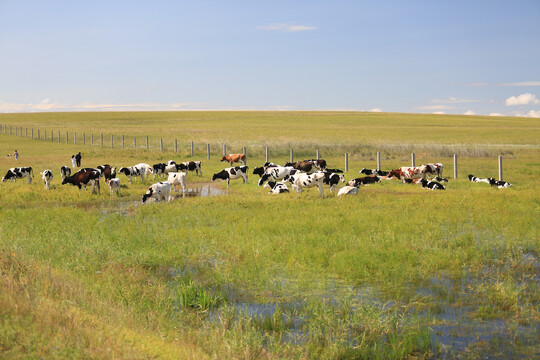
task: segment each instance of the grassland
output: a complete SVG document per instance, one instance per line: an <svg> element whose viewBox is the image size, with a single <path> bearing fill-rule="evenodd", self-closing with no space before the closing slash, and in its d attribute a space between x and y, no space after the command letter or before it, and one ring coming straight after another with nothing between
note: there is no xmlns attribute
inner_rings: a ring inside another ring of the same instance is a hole
<svg viewBox="0 0 540 360"><path fill-rule="evenodd" d="M0 155L18 150L22 158L0 157L1 172L13 166L32 166L37 174L33 182L0 183L0 358L268 358L330 359L341 358L525 358L538 356L540 277L538 229L540 164L539 123L533 119L399 114L211 112L205 113L134 113L0 114L1 124L53 131L124 135L128 138L151 136L152 149L114 149L41 141L0 134ZM178 199L172 202L140 206L140 197L151 182L129 184L124 176L121 198L97 195L60 185L58 169L77 151L83 152L83 167L106 163L121 166L170 160L189 160L187 142L196 141L196 158L203 161L203 176L188 175L188 186L195 187L207 184L213 174L225 166L217 160L223 142L234 152L247 145L250 167L264 163L263 146L271 146L271 160L282 163L288 159L289 148L294 147L297 158L314 157L317 148L332 167L343 167L343 151L350 152L349 180L363 167L375 167L375 151L383 152L382 167L388 169L410 164L410 151L417 152L417 163L442 161L450 181L445 192L433 192L391 181L361 189L359 196L337 198L329 194L322 200L316 191L273 197L257 186L252 174L247 185L234 181L226 195ZM497 177L498 154L504 154L504 178L516 186L502 191L466 181L466 174ZM37 173L47 167L54 171L53 189L46 192ZM155 145L160 137L170 145L175 138L185 145L177 155L168 147L162 154ZM453 181L451 153L459 153L459 178ZM206 160L205 143L213 144L212 159Z"/></svg>

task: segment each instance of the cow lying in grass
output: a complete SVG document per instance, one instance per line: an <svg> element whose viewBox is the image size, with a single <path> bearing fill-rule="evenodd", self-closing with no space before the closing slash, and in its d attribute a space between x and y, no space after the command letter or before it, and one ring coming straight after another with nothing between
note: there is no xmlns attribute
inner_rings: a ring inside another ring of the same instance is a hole
<svg viewBox="0 0 540 360"><path fill-rule="evenodd" d="M441 184L437 182L433 181L429 181L425 179L422 179L420 182L422 186L422 188L426 189L435 190L445 190L445 187Z"/></svg>
<svg viewBox="0 0 540 360"><path fill-rule="evenodd" d="M270 188L269 194L276 194L286 193L290 192L286 184L282 182L269 181L262 187L266 188Z"/></svg>
<svg viewBox="0 0 540 360"><path fill-rule="evenodd" d="M379 177L377 176L365 176L367 177L363 177L350 180L347 184L347 186L350 186L359 187L362 185L366 185L380 182L381 181Z"/></svg>
<svg viewBox="0 0 540 360"><path fill-rule="evenodd" d="M513 185L508 182L497 180L490 178L489 184L493 187L498 187L499 189L512 187Z"/></svg>
<svg viewBox="0 0 540 360"><path fill-rule="evenodd" d="M347 186L349 185L342 187L338 192L337 196L348 195L354 194L358 194L359 188L355 186Z"/></svg>

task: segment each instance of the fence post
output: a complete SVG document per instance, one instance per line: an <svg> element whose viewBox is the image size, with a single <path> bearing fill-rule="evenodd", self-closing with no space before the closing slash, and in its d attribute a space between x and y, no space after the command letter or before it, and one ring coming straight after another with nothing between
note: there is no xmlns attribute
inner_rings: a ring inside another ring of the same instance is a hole
<svg viewBox="0 0 540 360"><path fill-rule="evenodd" d="M318 148L316 151L316 159L319 160L320 158L320 152Z"/></svg>
<svg viewBox="0 0 540 360"><path fill-rule="evenodd" d="M381 159L380 152L377 152L377 170L380 170L381 168Z"/></svg>
<svg viewBox="0 0 540 360"><path fill-rule="evenodd" d="M226 144L223 144L223 156L224 156L228 155L226 153Z"/></svg>
<svg viewBox="0 0 540 360"><path fill-rule="evenodd" d="M16 134L14 135L18 136L18 127L14 128L16 129Z"/></svg>
<svg viewBox="0 0 540 360"><path fill-rule="evenodd" d="M126 148L125 147L125 137L126 136L122 135L122 149Z"/></svg>
<svg viewBox="0 0 540 360"><path fill-rule="evenodd" d="M148 151L149 147L149 138L150 137L146 136L146 148Z"/></svg>
<svg viewBox="0 0 540 360"><path fill-rule="evenodd" d="M502 160L502 156L498 156L499 173L499 181L503 181L503 169Z"/></svg>
<svg viewBox="0 0 540 360"><path fill-rule="evenodd" d="M47 138L47 132L48 131L44 130L44 139L46 142ZM17 132L17 127L16 129L16 134Z"/></svg>
<svg viewBox="0 0 540 360"><path fill-rule="evenodd" d="M111 149L115 147L112 145L114 145L113 140L114 142L114 137L111 133Z"/></svg>
<svg viewBox="0 0 540 360"><path fill-rule="evenodd" d="M134 137L133 140L133 144L135 151L136 149L136 137Z"/></svg>
<svg viewBox="0 0 540 360"><path fill-rule="evenodd" d="M291 163L294 162L294 151L291 147L290 152L290 161Z"/></svg>
<svg viewBox="0 0 540 360"><path fill-rule="evenodd" d="M207 144L207 158L210 159L210 144Z"/></svg>
<svg viewBox="0 0 540 360"><path fill-rule="evenodd" d="M37 140L40 140L40 131L38 128L37 135ZM11 132L11 126L10 128L10 134Z"/></svg>
<svg viewBox="0 0 540 360"><path fill-rule="evenodd" d="M69 144L69 133L70 132L66 131L66 144Z"/></svg>
<svg viewBox="0 0 540 360"><path fill-rule="evenodd" d="M348 172L349 164L348 153L345 153L345 172Z"/></svg>
<svg viewBox="0 0 540 360"><path fill-rule="evenodd" d="M194 143L192 140L191 145L191 157L195 156L194 155Z"/></svg>
<svg viewBox="0 0 540 360"><path fill-rule="evenodd" d="M453 154L454 170L454 179L457 179L458 175L458 169L457 154Z"/></svg>
<svg viewBox="0 0 540 360"><path fill-rule="evenodd" d="M414 151L411 155L411 159L412 165L410 166L415 167L415 155Z"/></svg>
<svg viewBox="0 0 540 360"><path fill-rule="evenodd" d="M12 135L12 127L10 124L10 135ZM38 129L38 131L39 131L39 130Z"/></svg>
<svg viewBox="0 0 540 360"><path fill-rule="evenodd" d="M245 158L244 164L247 164L247 151L245 145L243 148L244 159Z"/></svg>
<svg viewBox="0 0 540 360"><path fill-rule="evenodd" d="M161 137L160 140L160 151L163 152L163 141Z"/></svg>
<svg viewBox="0 0 540 360"><path fill-rule="evenodd" d="M28 130L29 129L25 128L25 137L28 137Z"/></svg>
<svg viewBox="0 0 540 360"><path fill-rule="evenodd" d="M95 145L94 144L94 137L92 132L91 134L91 146Z"/></svg>
<svg viewBox="0 0 540 360"><path fill-rule="evenodd" d="M100 133L100 144L102 148L103 146L103 133Z"/></svg>
<svg viewBox="0 0 540 360"><path fill-rule="evenodd" d="M76 137L77 133L75 131L74 133L74 144L76 144L76 140L77 136Z"/></svg>
<svg viewBox="0 0 540 360"><path fill-rule="evenodd" d="M51 142L54 142L54 133L51 129Z"/></svg>
<svg viewBox="0 0 540 360"><path fill-rule="evenodd" d="M85 140L86 142L85 137L85 133L83 133L83 147L85 144Z"/></svg>
<svg viewBox="0 0 540 360"><path fill-rule="evenodd" d="M62 142L61 141L60 131L58 131L58 143Z"/></svg>
<svg viewBox="0 0 540 360"><path fill-rule="evenodd" d="M265 151L266 158L266 162L270 161L269 160L269 149L267 145Z"/></svg>
<svg viewBox="0 0 540 360"><path fill-rule="evenodd" d="M34 137L34 130L32 127L31 136L33 140Z"/></svg>

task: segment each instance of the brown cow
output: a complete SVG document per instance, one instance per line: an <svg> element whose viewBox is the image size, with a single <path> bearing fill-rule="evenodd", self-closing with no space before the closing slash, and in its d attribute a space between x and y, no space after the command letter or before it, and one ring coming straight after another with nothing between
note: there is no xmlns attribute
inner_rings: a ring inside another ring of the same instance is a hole
<svg viewBox="0 0 540 360"><path fill-rule="evenodd" d="M86 185L92 185L92 193L94 193L97 186L98 192L100 192L100 188L99 181L101 175L99 171L95 170L93 171L80 171L71 176L67 177L62 181L62 185L69 183L75 186L78 186L79 190L81 190L81 187L84 186L86 191Z"/></svg>
<svg viewBox="0 0 540 360"><path fill-rule="evenodd" d="M221 161L224 161L229 162L232 167L234 163L242 161L242 162L245 166L246 162L245 160L246 158L245 154L230 154L222 157Z"/></svg>

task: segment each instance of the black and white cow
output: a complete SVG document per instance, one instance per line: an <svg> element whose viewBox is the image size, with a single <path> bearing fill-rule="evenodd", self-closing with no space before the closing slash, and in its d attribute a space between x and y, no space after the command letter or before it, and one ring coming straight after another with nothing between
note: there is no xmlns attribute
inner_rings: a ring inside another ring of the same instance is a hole
<svg viewBox="0 0 540 360"><path fill-rule="evenodd" d="M145 177L150 174L151 174L153 170L152 169L149 164L143 163L142 163L129 167L124 167L120 168L119 172L124 174L129 178L130 184L132 181L132 177L135 177L140 176L142 181L144 181Z"/></svg>
<svg viewBox="0 0 540 360"><path fill-rule="evenodd" d="M45 185L45 189L49 190L50 188L50 184L53 177L52 171L48 169L41 172L40 173L40 174Z"/></svg>
<svg viewBox="0 0 540 360"><path fill-rule="evenodd" d="M347 185L339 189L337 196L347 195L358 194L359 188L354 186L349 186Z"/></svg>
<svg viewBox="0 0 540 360"><path fill-rule="evenodd" d="M429 181L425 179L422 179L421 182L422 188L426 189L437 190L445 190L445 187L441 184L437 182L433 181Z"/></svg>
<svg viewBox="0 0 540 360"><path fill-rule="evenodd" d="M284 182L288 180L291 184L293 189L302 194L302 188L318 187L322 198L324 195L323 183L324 179L324 173L320 172L317 172L312 174L302 173L297 173L293 175L287 175L283 180Z"/></svg>
<svg viewBox="0 0 540 360"><path fill-rule="evenodd" d="M173 188L174 191L177 191L176 188L179 184L180 185L182 189L182 193L184 194L186 189L186 180L187 174L183 172L170 172L169 174L168 172L168 177L167 181L170 183Z"/></svg>
<svg viewBox="0 0 540 360"><path fill-rule="evenodd" d="M437 176L432 180L440 182L448 182L448 179L440 177L441 176Z"/></svg>
<svg viewBox="0 0 540 360"><path fill-rule="evenodd" d="M34 176L33 172L32 167L14 167L16 168L11 168L7 171L6 175L2 178L2 182L9 180L10 180L15 183L16 179L21 179L26 176L28 179L28 183L31 184L32 180L31 175L32 177Z"/></svg>
<svg viewBox="0 0 540 360"><path fill-rule="evenodd" d="M363 168L363 169L359 171L359 173L367 175L371 175L386 176L389 174L389 171L385 171L378 169L369 169Z"/></svg>
<svg viewBox="0 0 540 360"><path fill-rule="evenodd" d="M495 178L490 178L489 184L493 187L495 186L499 188L499 189L512 187L513 185L508 182L497 180L493 179Z"/></svg>
<svg viewBox="0 0 540 360"><path fill-rule="evenodd" d="M235 179L242 178L244 183L248 182L247 181L247 174L248 166L244 165L243 166L231 167L225 169L220 172L213 175L212 181L218 179L227 180L227 187L229 187L230 181Z"/></svg>
<svg viewBox="0 0 540 360"><path fill-rule="evenodd" d="M62 180L66 177L69 176L71 176L71 168L63 165L62 167L61 165L60 172Z"/></svg>
<svg viewBox="0 0 540 360"><path fill-rule="evenodd" d="M180 170L195 171L197 175L202 175L201 165L201 161L187 161L179 164L178 165L177 169Z"/></svg>
<svg viewBox="0 0 540 360"><path fill-rule="evenodd" d="M103 178L106 180L108 180L116 177L116 167L112 167L108 164L104 164L106 165L100 165L96 167L96 170L98 170Z"/></svg>
<svg viewBox="0 0 540 360"><path fill-rule="evenodd" d="M258 186L262 186L266 181L270 180L274 181L276 180L280 180L284 179L287 175L291 175L295 174L300 171L291 166L276 166L267 168L263 175L261 177L258 183Z"/></svg>
<svg viewBox="0 0 540 360"><path fill-rule="evenodd" d="M160 202L163 198L167 202L171 201L170 200L171 183L166 181L164 182L159 182L151 185L147 191L142 197L142 204L146 203L151 198L158 202Z"/></svg>
<svg viewBox="0 0 540 360"><path fill-rule="evenodd" d="M257 167L254 169L253 174L259 175L261 178L264 173L269 167L275 167L280 166L272 162L267 162L261 167Z"/></svg>
<svg viewBox="0 0 540 360"><path fill-rule="evenodd" d="M286 184L282 182L269 181L262 187L266 188L270 188L269 194L276 194L286 193L290 192Z"/></svg>
<svg viewBox="0 0 540 360"><path fill-rule="evenodd" d="M324 184L330 185L330 191L334 191L336 185L340 182L344 182L344 176L345 175L336 173L325 171L323 171L324 177L324 181L323 179Z"/></svg>
<svg viewBox="0 0 540 360"><path fill-rule="evenodd" d="M363 177L350 180L347 184L347 186L350 186L359 187L362 185L366 185L380 182L381 181L379 177L377 176L365 176L367 177Z"/></svg>
<svg viewBox="0 0 540 360"><path fill-rule="evenodd" d="M161 176L163 177L165 173L165 169L167 165L168 164L162 163L157 163L152 166L153 170L154 179L157 179L155 178Z"/></svg>

